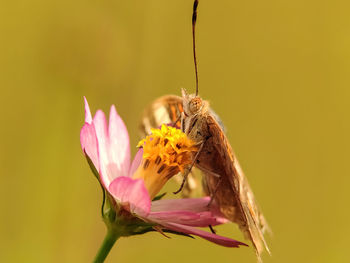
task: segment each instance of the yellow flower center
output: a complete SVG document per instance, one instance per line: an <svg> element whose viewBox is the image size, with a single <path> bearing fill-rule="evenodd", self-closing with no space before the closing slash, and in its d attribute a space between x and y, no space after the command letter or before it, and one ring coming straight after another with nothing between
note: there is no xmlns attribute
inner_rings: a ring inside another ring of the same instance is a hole
<svg viewBox="0 0 350 263"><path fill-rule="evenodd" d="M151 129L151 134L139 142L138 147L143 147L143 160L133 176L134 179L142 178L149 193L151 199L153 199L170 178L180 172L183 172L185 167L191 164L195 153L198 149L194 142L187 137L181 130L168 126L162 125L161 129Z"/></svg>

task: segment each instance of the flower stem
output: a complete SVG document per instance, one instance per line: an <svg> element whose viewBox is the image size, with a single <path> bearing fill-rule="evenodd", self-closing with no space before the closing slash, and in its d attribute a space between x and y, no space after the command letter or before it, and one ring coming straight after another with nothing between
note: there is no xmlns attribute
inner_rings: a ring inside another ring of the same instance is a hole
<svg viewBox="0 0 350 263"><path fill-rule="evenodd" d="M117 239L119 239L120 235L117 233L113 231L108 231L106 236L95 258L93 262L96 263L103 263L110 251Z"/></svg>

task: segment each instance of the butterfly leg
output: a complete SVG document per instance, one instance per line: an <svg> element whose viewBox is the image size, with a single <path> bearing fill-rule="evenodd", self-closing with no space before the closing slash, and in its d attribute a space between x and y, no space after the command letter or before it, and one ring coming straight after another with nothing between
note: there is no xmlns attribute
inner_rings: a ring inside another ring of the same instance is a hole
<svg viewBox="0 0 350 263"><path fill-rule="evenodd" d="M185 171L183 177L184 175L180 188L176 191L172 193L177 194L183 189L185 182L186 184L187 178L193 167L195 163L198 158L199 155L203 149L205 142L206 141L204 141L200 143L200 146L190 166Z"/></svg>
<svg viewBox="0 0 350 263"><path fill-rule="evenodd" d="M182 131L182 118L183 120L182 115L179 115L175 121L171 123L172 126L178 128L177 124L180 120L180 127Z"/></svg>
<svg viewBox="0 0 350 263"><path fill-rule="evenodd" d="M210 207L211 203L212 203L216 193L217 193L217 191L222 181L222 176L201 166L199 164L195 165L203 172L204 172L209 175L211 175L215 177L220 178L216 186L215 187L214 191L210 194L210 202L208 203L208 207Z"/></svg>
<svg viewBox="0 0 350 263"><path fill-rule="evenodd" d="M211 226L213 225L209 225L209 227L210 231L214 234L216 234L216 232L214 228Z"/></svg>
<svg viewBox="0 0 350 263"><path fill-rule="evenodd" d="M201 171L213 176L219 178L222 176L205 168L199 164L196 164L196 167L200 169Z"/></svg>
<svg viewBox="0 0 350 263"><path fill-rule="evenodd" d="M210 194L210 200L207 206L210 207L212 203L214 200L214 198L217 192L222 181L223 177L220 177L220 178L216 186L215 187L214 191Z"/></svg>
<svg viewBox="0 0 350 263"><path fill-rule="evenodd" d="M181 117L181 131L184 132L185 132L185 122L184 124L185 117L184 112L181 112L180 119Z"/></svg>

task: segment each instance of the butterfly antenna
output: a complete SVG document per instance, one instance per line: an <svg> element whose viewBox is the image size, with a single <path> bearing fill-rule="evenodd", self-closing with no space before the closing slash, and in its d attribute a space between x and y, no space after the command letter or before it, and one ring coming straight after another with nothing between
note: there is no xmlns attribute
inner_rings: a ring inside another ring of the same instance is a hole
<svg viewBox="0 0 350 263"><path fill-rule="evenodd" d="M193 44L193 48L194 64L195 68L196 86L196 96L198 96L198 70L197 66L196 49L195 32L195 27L197 18L197 14L198 0L195 0L193 6L192 23L192 32Z"/></svg>

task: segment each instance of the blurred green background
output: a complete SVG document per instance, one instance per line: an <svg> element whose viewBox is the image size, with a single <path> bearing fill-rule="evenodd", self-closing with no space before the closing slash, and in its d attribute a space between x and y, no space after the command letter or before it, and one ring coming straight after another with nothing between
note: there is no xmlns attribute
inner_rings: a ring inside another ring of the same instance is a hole
<svg viewBox="0 0 350 263"><path fill-rule="evenodd" d="M179 94L182 86L194 92L194 80L190 24L192 0L162 1L79 0L71 1L18 0L0 2L0 107L1 113L0 168L1 175L0 262L91 262L105 234L105 227L100 217L101 192L80 150L79 132L84 120L83 95L87 96L92 110L102 109L107 112L114 103L129 129L133 151L138 139L137 128L142 109L156 97L166 94ZM350 99L350 23L348 1L264 1L200 0L197 31L200 87L200 95L209 101L226 125L231 143L236 152L275 235L268 238L273 256L264 255L265 262L349 262L349 213ZM255 262L253 248L231 249L220 247L199 239L193 240L181 237L165 238L159 234L153 233L138 237L124 238L117 242L106 262ZM219 232L242 240L242 235L233 224L219 228Z"/></svg>

